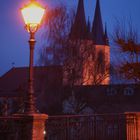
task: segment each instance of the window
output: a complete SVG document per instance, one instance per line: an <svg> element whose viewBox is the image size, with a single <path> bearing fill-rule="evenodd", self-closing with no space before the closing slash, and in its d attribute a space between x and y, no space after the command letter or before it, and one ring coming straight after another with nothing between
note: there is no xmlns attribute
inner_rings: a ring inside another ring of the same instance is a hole
<svg viewBox="0 0 140 140"><path fill-rule="evenodd" d="M128 87L124 88L124 95L128 96L132 96L134 93L134 89L131 87Z"/></svg>

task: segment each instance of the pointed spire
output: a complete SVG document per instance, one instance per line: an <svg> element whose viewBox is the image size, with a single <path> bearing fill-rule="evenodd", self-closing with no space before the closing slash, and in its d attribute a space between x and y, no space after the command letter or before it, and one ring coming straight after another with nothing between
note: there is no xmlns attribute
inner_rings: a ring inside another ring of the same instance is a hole
<svg viewBox="0 0 140 140"><path fill-rule="evenodd" d="M90 32L91 25L90 24L89 16L88 15L87 27L87 32Z"/></svg>
<svg viewBox="0 0 140 140"><path fill-rule="evenodd" d="M87 28L87 39L89 40L93 39L91 37L91 25L90 20L88 15Z"/></svg>
<svg viewBox="0 0 140 140"><path fill-rule="evenodd" d="M108 33L107 32L107 26L105 22L105 29L104 34L104 38L106 45L109 45Z"/></svg>
<svg viewBox="0 0 140 140"><path fill-rule="evenodd" d="M96 3L95 13L93 23L92 30L92 34L93 42L94 40L95 44L100 45L104 45L105 44L104 39L104 34L102 20L100 6L100 2L101 1L97 0Z"/></svg>
<svg viewBox="0 0 140 140"><path fill-rule="evenodd" d="M75 18L75 20L72 26L70 36L71 39L86 39L87 28L86 27L86 20L85 15L84 4L83 0L79 0L78 5L77 12Z"/></svg>

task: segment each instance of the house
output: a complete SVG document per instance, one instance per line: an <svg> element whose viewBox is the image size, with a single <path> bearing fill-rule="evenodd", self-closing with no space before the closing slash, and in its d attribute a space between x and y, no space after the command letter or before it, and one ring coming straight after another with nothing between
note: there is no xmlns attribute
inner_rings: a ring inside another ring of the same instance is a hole
<svg viewBox="0 0 140 140"><path fill-rule="evenodd" d="M11 69L0 78L0 99L2 103L6 100L9 105L9 108L12 108L13 103L11 103L18 100L20 100L21 104L22 104L28 89L28 72L29 68L27 67L22 67L16 68L14 67ZM46 67L35 67L34 70L34 79L35 95L38 100L41 100L41 98L45 98L44 95L45 97L44 93L51 91L49 90L53 91L56 89L58 90L62 85L62 67L60 66L50 66ZM51 105L52 102L51 98L55 98L54 97L51 93L50 96L47 96L47 103L49 103L49 101ZM41 102L42 107L43 109L45 103ZM37 103L41 103L37 101L36 101ZM18 104L20 106L21 106L19 102ZM10 109L9 112L11 112Z"/></svg>
<svg viewBox="0 0 140 140"><path fill-rule="evenodd" d="M79 0L76 15L73 23L71 29L69 37L70 39L70 48L72 49L71 54L71 56L69 62L64 63L64 70L66 66L66 70L64 72L64 76L63 80L65 85L67 85L70 83L69 80L71 76L71 75L75 75L76 78L74 82L74 85L95 85L99 84L102 85L106 85L110 84L110 48L109 43L106 26L105 25L105 29L103 28L101 11L100 8L100 1L98 0L96 2L95 12L93 22L91 27L90 24L90 20L86 21L84 6L84 4L83 0ZM67 70L68 64L70 69ZM77 53L72 53L75 51Z"/></svg>

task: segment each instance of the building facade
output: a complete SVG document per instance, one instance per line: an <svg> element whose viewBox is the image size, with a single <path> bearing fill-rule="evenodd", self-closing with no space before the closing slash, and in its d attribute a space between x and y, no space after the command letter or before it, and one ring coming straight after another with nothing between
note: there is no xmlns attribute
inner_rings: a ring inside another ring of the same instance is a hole
<svg viewBox="0 0 140 140"><path fill-rule="evenodd" d="M100 1L98 0L96 1L96 5L94 17L92 25L92 28L90 25L90 20L86 21L84 6L84 4L83 0L79 0L76 14L74 22L72 25L70 35L69 34L70 40L70 46L72 50L71 56L69 62L69 73L66 69L64 72L64 85L68 85L71 79L74 79L71 81L71 85L106 85L110 84L110 49L106 26L105 29L103 27L101 14L100 5ZM65 70L65 66L64 64L64 68Z"/></svg>

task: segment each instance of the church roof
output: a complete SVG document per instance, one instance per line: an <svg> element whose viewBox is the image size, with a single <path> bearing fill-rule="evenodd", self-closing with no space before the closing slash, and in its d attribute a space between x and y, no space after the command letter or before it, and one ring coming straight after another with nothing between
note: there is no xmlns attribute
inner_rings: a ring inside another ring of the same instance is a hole
<svg viewBox="0 0 140 140"><path fill-rule="evenodd" d="M100 45L105 45L106 43L104 38L104 34L102 20L101 12L100 7L100 1L98 0L96 1L96 5L94 17L92 28L92 38L95 43L95 44Z"/></svg>
<svg viewBox="0 0 140 140"><path fill-rule="evenodd" d="M83 0L79 0L76 14L74 22L72 25L70 35L70 39L73 40L82 39L82 40L86 39L89 40L93 40L93 42L97 45L108 45L108 38L106 26L105 27L105 33L104 31L102 21L101 11L100 8L100 1L98 0L96 1L96 5L94 17L93 23L91 28L90 25L89 17L87 23L86 21L84 6L84 2ZM92 28L92 31L89 29Z"/></svg>
<svg viewBox="0 0 140 140"><path fill-rule="evenodd" d="M87 39L87 28L85 15L84 4L83 0L79 0L78 5L77 11L74 22L71 28L70 37L70 39L75 39L73 40L78 39Z"/></svg>

